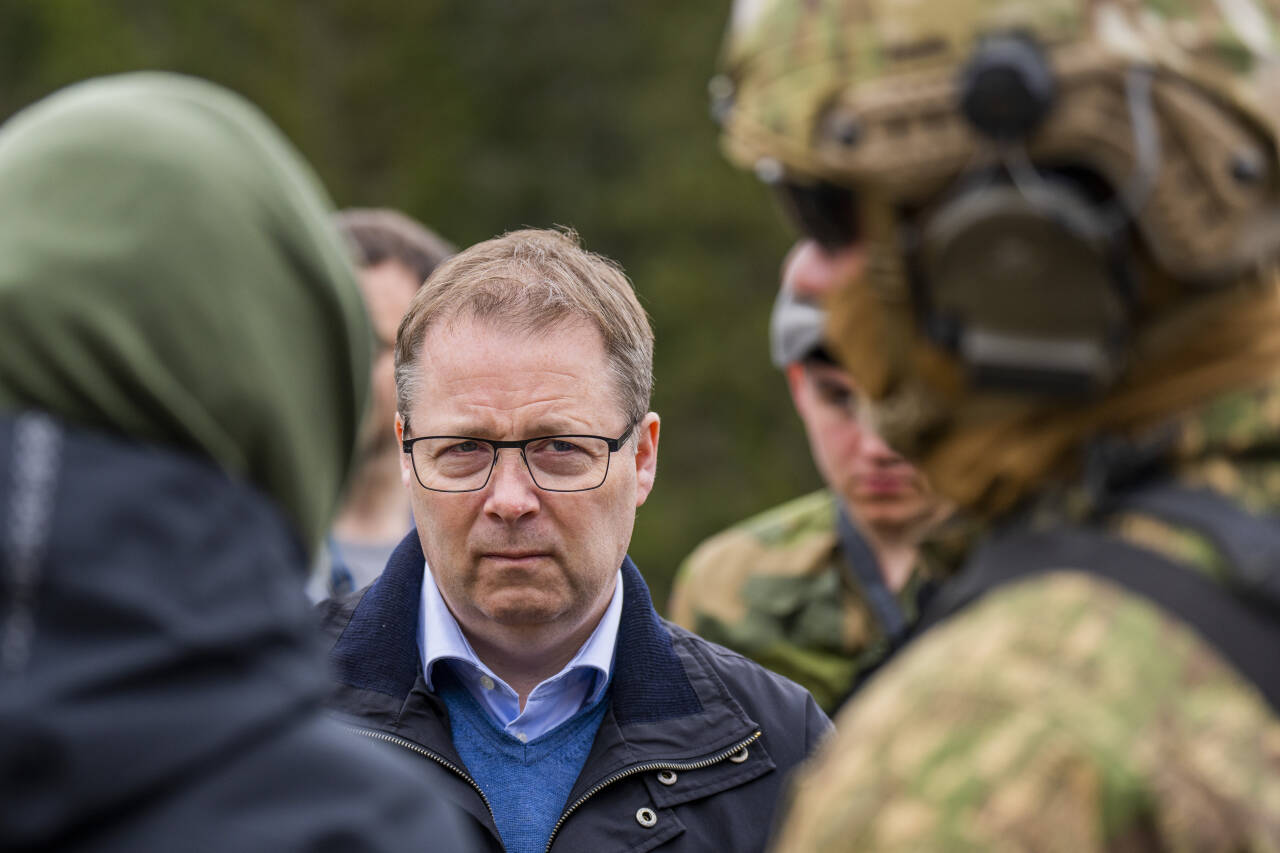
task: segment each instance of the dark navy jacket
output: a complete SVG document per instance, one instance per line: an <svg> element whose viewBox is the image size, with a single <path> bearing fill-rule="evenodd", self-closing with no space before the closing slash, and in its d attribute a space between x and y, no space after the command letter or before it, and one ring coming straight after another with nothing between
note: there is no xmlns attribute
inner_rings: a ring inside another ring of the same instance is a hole
<svg viewBox="0 0 1280 853"><path fill-rule="evenodd" d="M628 557L622 564L623 608L606 715L551 840L550 849L560 851L732 851L738 853L763 850L789 772L807 756L831 726L806 690L734 653L658 618L640 573ZM329 656L339 682L330 706L367 735L396 744L421 757L424 770L443 765L448 771L447 793L487 830L491 850L503 849L485 797L467 773L451 742L447 710L425 686L416 637L424 559L416 532L411 532L396 550L380 578L365 591L319 605L334 644Z"/></svg>
<svg viewBox="0 0 1280 853"><path fill-rule="evenodd" d="M206 461L183 453L63 426L45 415L0 416L0 778L0 849L50 851L409 851L469 849L467 817L434 796L421 766L390 750L375 750L327 717L320 704L329 690L323 649L302 591L306 561L288 522L274 504Z"/></svg>

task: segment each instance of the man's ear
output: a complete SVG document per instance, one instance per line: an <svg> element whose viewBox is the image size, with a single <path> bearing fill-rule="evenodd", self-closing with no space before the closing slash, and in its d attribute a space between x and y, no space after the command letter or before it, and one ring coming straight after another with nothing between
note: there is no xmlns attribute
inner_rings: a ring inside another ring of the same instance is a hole
<svg viewBox="0 0 1280 853"><path fill-rule="evenodd" d="M402 484L407 488L411 488L414 475L410 454L400 452L400 460ZM397 411L394 426L396 437L397 445L402 447L404 439L405 421L401 414Z"/></svg>
<svg viewBox="0 0 1280 853"><path fill-rule="evenodd" d="M636 428L636 445L635 460L637 476L636 507L642 506L653 487L656 475L657 455L660 431L660 418L655 412L648 412Z"/></svg>

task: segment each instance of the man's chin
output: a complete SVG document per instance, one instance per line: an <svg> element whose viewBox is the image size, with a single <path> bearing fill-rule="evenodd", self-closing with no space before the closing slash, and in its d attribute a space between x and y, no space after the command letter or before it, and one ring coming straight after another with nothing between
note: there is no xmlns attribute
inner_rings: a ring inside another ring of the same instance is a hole
<svg viewBox="0 0 1280 853"><path fill-rule="evenodd" d="M532 627L557 621L564 616L566 608L563 602L557 601L540 600L528 590L506 590L502 593L491 597L483 603L482 612L493 623L509 627Z"/></svg>

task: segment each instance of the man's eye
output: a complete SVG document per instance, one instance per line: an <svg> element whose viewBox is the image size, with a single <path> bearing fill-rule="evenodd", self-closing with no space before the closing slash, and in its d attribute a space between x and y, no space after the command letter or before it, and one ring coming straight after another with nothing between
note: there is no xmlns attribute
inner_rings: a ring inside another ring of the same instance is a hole
<svg viewBox="0 0 1280 853"><path fill-rule="evenodd" d="M562 458L577 457L594 455L588 446L588 441L571 437L548 437L531 443L527 448L526 453L531 457L540 457L546 460L553 457Z"/></svg>
<svg viewBox="0 0 1280 853"><path fill-rule="evenodd" d="M472 440L466 440L447 445L443 450L443 454L450 455L463 455L477 452L483 449L479 442Z"/></svg>

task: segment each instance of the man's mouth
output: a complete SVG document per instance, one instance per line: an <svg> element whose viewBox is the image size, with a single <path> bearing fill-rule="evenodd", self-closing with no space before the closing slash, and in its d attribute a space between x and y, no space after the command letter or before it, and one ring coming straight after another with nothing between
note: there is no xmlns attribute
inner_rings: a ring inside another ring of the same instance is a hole
<svg viewBox="0 0 1280 853"><path fill-rule="evenodd" d="M481 553L481 558L505 562L531 562L548 556L547 552L530 550L513 550L511 551L489 551Z"/></svg>

